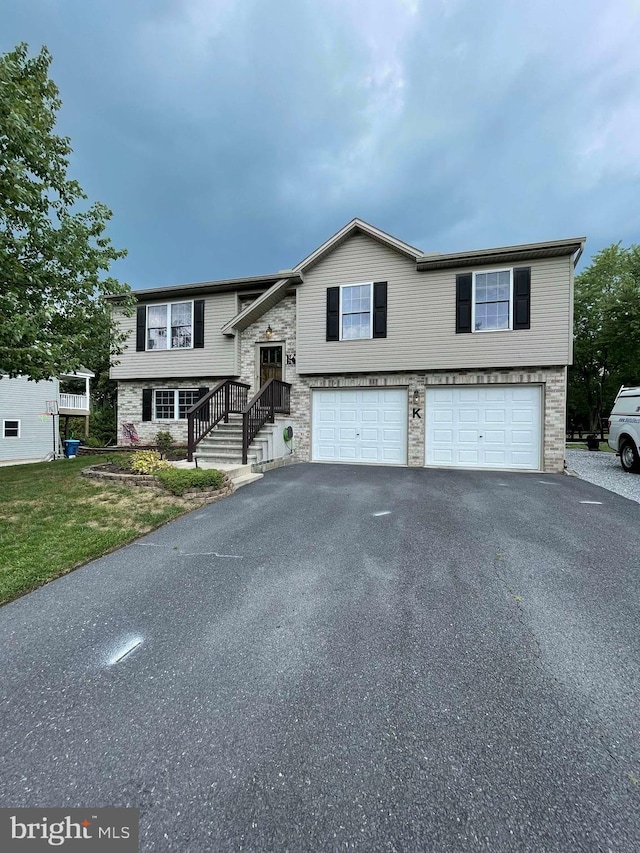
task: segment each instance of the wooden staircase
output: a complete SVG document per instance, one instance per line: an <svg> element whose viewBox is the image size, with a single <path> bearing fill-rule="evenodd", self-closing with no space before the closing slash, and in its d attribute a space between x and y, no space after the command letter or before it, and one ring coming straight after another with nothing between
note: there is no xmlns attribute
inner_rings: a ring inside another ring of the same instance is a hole
<svg viewBox="0 0 640 853"><path fill-rule="evenodd" d="M272 433L276 423L276 414L290 414L290 384L272 378L266 382L248 403L248 385L231 380L223 380L188 410L188 459L206 467L259 464L270 459L269 448L273 448Z"/></svg>

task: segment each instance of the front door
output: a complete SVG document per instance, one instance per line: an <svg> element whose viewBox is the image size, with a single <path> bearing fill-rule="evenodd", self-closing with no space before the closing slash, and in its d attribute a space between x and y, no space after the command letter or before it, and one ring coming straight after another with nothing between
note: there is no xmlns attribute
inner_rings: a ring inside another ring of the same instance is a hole
<svg viewBox="0 0 640 853"><path fill-rule="evenodd" d="M261 346L259 355L260 367L260 387L267 381L272 378L282 380L283 350L283 346L281 344L270 346Z"/></svg>

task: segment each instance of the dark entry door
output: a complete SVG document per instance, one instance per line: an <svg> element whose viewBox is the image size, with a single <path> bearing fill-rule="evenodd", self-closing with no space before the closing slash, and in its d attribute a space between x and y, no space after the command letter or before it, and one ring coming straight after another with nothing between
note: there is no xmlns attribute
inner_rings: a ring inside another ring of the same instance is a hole
<svg viewBox="0 0 640 853"><path fill-rule="evenodd" d="M268 380L272 378L282 380L282 372L283 350L282 344L275 346L266 346L260 348L260 387Z"/></svg>

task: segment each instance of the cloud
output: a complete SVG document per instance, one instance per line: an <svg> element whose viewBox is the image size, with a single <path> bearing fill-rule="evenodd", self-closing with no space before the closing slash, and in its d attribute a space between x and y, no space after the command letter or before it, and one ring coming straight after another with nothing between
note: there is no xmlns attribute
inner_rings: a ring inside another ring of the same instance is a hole
<svg viewBox="0 0 640 853"><path fill-rule="evenodd" d="M258 272L292 265L356 214L426 250L454 250L588 233L591 252L611 241L638 239L640 162L636 141L640 130L640 4L634 0L561 4L545 0L532 4L451 0L282 0L274 5L254 0L165 0L101 4L34 2L32 14L14 0L5 38L49 42L65 106L61 117L76 151L73 164L85 189L114 207L113 235L131 250L122 275L138 285Z"/></svg>

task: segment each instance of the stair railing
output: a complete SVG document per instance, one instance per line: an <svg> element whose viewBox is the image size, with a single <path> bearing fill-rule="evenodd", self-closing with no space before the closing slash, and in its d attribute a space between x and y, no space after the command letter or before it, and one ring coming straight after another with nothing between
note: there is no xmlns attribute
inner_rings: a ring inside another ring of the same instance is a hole
<svg viewBox="0 0 640 853"><path fill-rule="evenodd" d="M249 447L261 428L268 421L274 424L275 414L290 414L290 394L291 384L272 378L265 382L243 410L242 457L242 463L247 464Z"/></svg>
<svg viewBox="0 0 640 853"><path fill-rule="evenodd" d="M228 379L221 381L198 401L187 411L188 429L188 460L192 461L194 452L199 442L221 421L228 423L230 413L241 413L246 409L249 385Z"/></svg>

